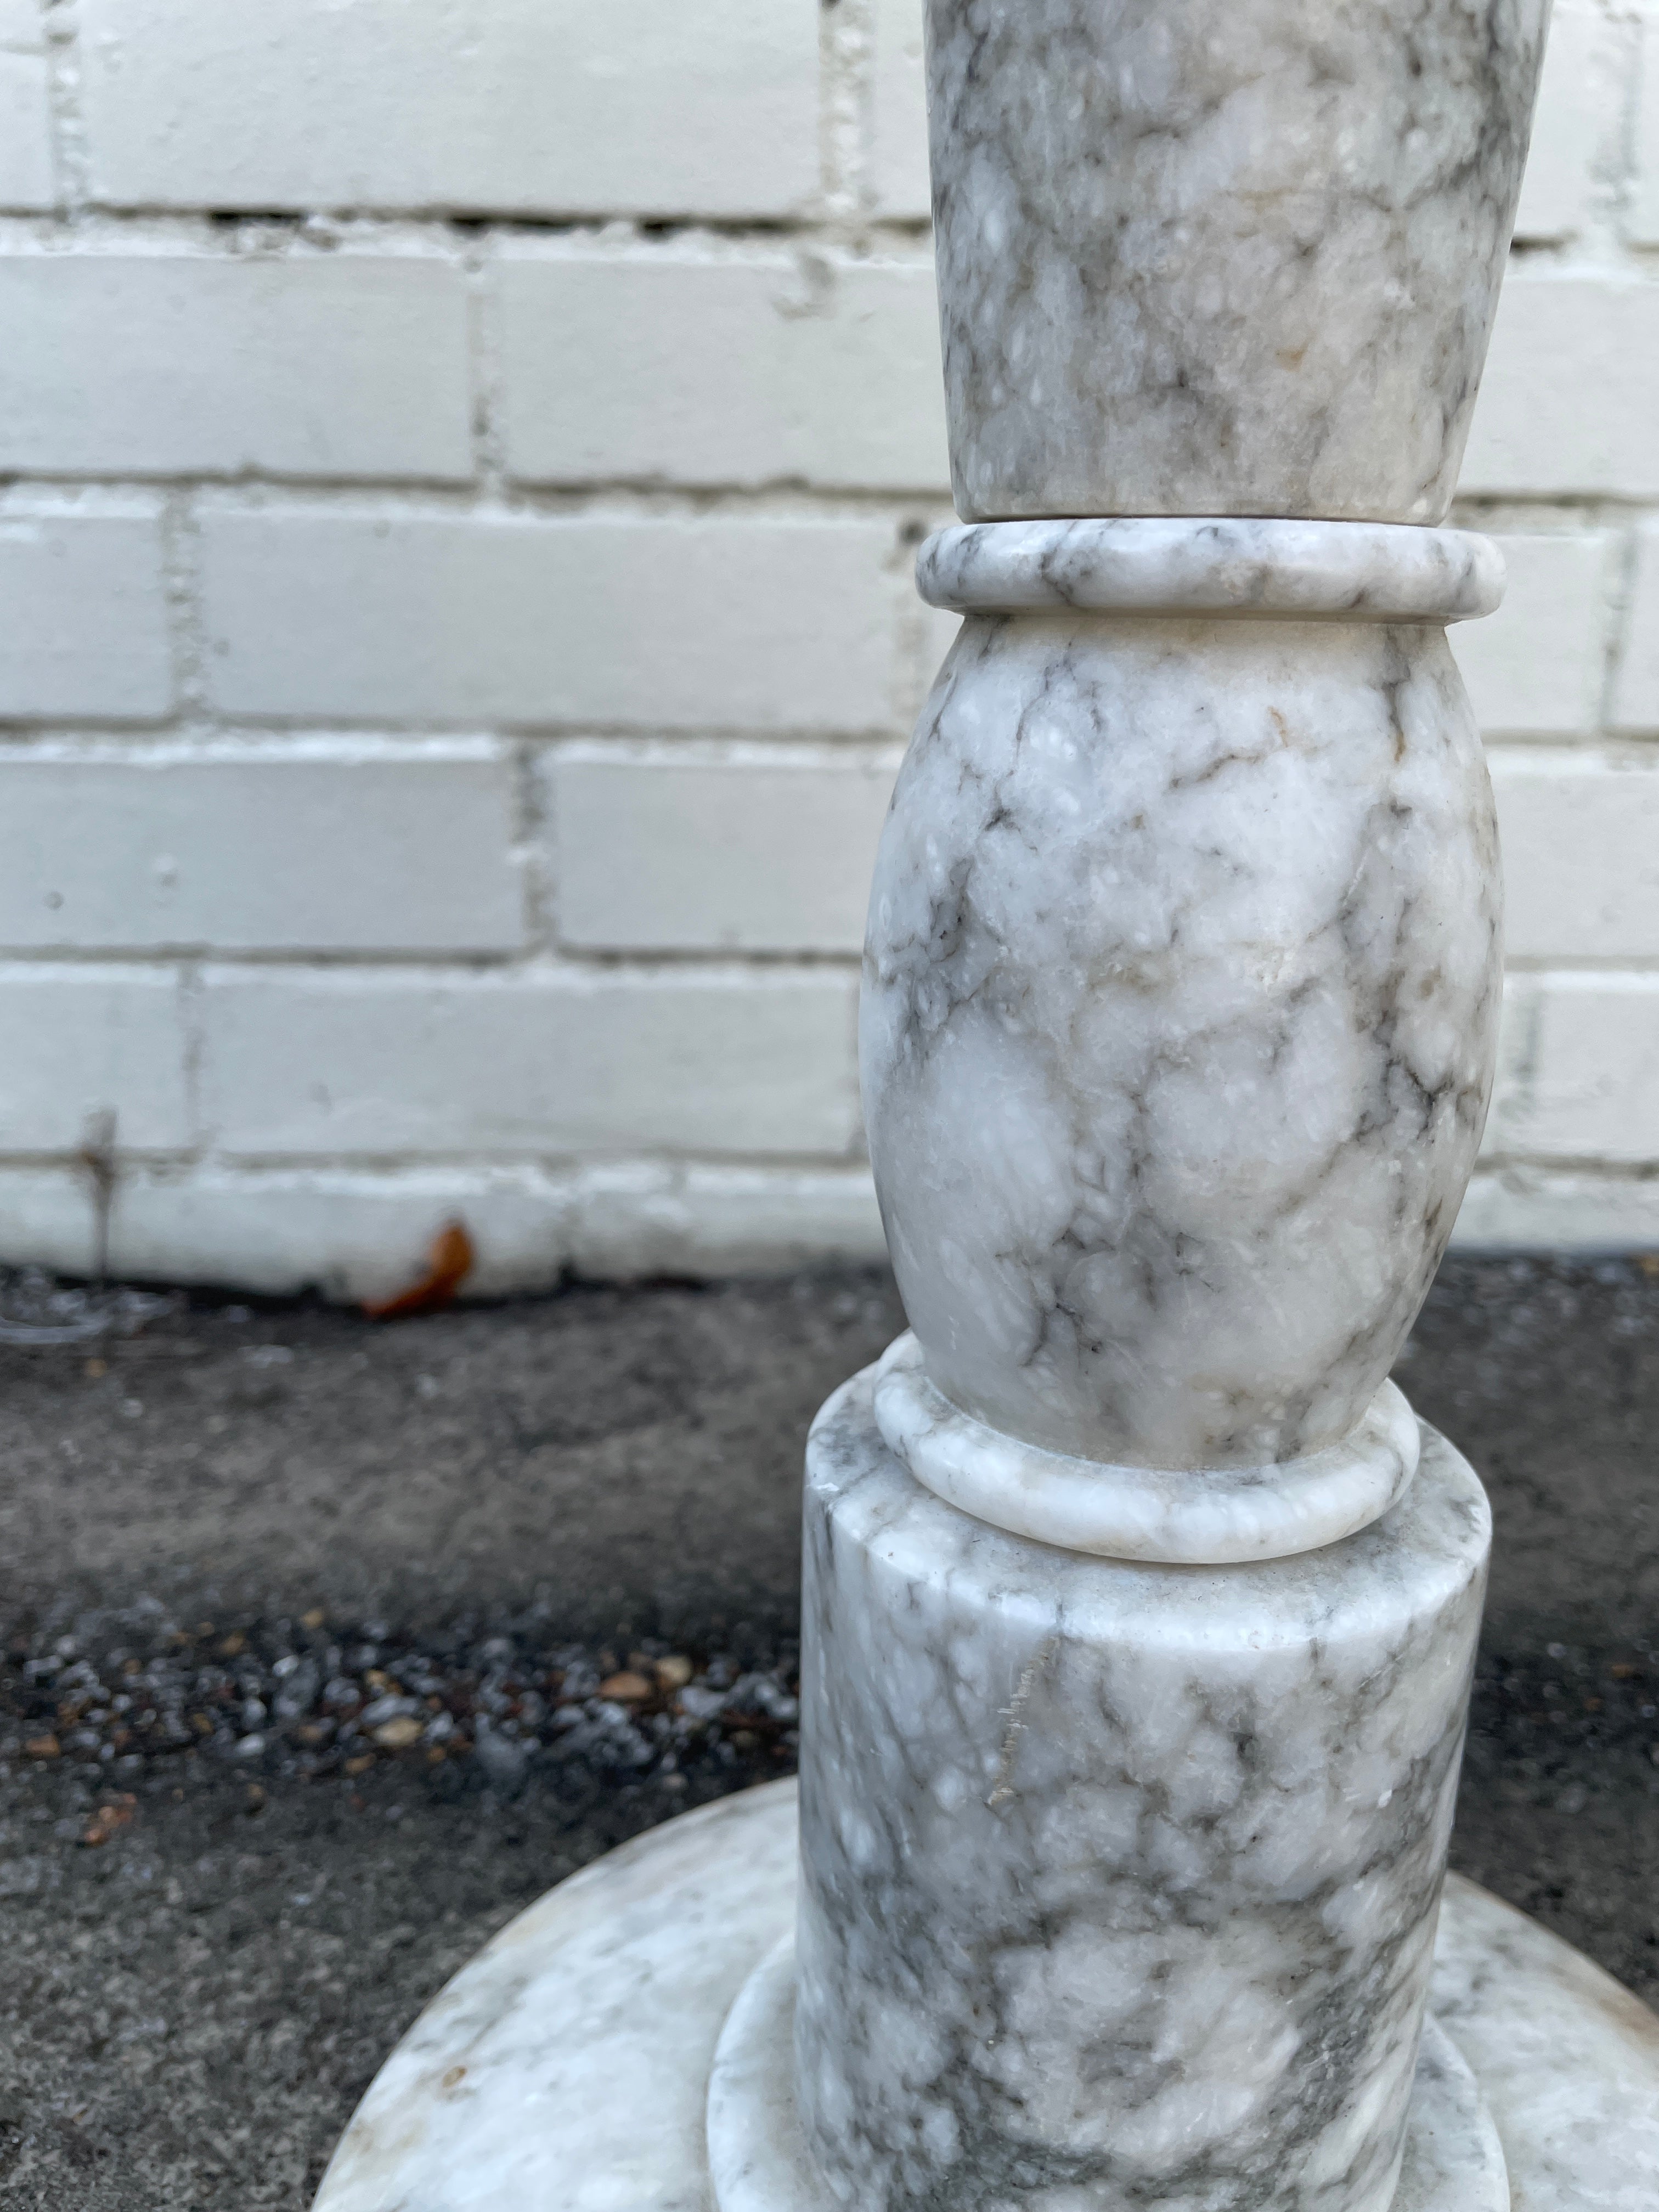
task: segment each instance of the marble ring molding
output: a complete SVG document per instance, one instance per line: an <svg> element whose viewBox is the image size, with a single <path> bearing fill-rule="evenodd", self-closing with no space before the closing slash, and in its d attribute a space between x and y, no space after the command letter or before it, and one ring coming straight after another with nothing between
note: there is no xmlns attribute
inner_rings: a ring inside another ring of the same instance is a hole
<svg viewBox="0 0 1659 2212"><path fill-rule="evenodd" d="M915 574L920 594L931 605L966 614L1081 611L1146 615L1439 623L1479 618L1495 611L1503 596L1505 567L1497 545L1480 534L1453 529L1384 523L1214 517L1148 517L991 522L951 526L933 533L919 550Z"/></svg>
<svg viewBox="0 0 1659 2212"><path fill-rule="evenodd" d="M1389 1381L1381 1385L1358 1426L1346 1441L1281 1463L1231 1469L1170 1470L1112 1465L1032 1446L959 1411L928 1379L917 1340L908 1332L891 1346L878 1366L872 1410L884 1442L916 1480L945 1502L1006 1531L1064 1549L1120 1559L1188 1565L1224 1565L1286 1557L1323 1547L1367 1527L1401 1500L1417 1472L1421 1445L1418 1421L1404 1394Z"/></svg>

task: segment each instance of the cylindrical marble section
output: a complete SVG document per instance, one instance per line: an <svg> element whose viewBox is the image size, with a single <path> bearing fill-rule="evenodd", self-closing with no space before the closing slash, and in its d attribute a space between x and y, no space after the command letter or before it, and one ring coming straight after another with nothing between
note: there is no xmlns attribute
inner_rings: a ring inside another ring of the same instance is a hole
<svg viewBox="0 0 1659 2212"><path fill-rule="evenodd" d="M1499 882L1492 799L1476 726L1441 629L1382 622L1171 619L1075 611L968 617L937 681L900 774L875 869L860 1022L866 1121L891 1257L929 1376L953 1404L994 1429L1058 1452L1130 1466L1193 1469L1252 1467L1310 1454L1349 1436L1388 1373L1435 1272L1474 1163L1492 1081L1500 984Z"/></svg>
<svg viewBox="0 0 1659 2212"><path fill-rule="evenodd" d="M831 1399L814 1428L807 1458L797 2081L800 2117L828 2189L862 2212L1383 2212L1394 2191L1443 1869L1490 1534L1485 1497L1467 1463L1431 1430L1407 1498L1362 1534L1311 1556L1221 1570L1128 1565L1032 1545L958 1513L915 1483L879 1440L866 1370Z"/></svg>
<svg viewBox="0 0 1659 2212"><path fill-rule="evenodd" d="M1526 152L1549 0L928 0L928 100L945 375L956 502L964 520L1065 515L1244 514L1438 522L1449 504L1484 361Z"/></svg>

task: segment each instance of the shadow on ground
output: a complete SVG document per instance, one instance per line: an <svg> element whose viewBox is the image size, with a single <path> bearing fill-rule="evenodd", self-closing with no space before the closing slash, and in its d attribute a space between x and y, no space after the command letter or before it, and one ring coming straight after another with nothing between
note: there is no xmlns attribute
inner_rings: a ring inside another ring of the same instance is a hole
<svg viewBox="0 0 1659 2212"><path fill-rule="evenodd" d="M490 1932L552 1881L653 1821L788 1766L800 1443L817 1404L902 1325L890 1280L846 1270L766 1283L594 1290L381 1328L337 1310L189 1303L97 1346L0 1347L7 1437L0 1621L10 1655L0 1706L0 2212L301 2212L357 2095L418 2006ZM1659 1412L1659 1268L1456 1259L1443 1269L1399 1373L1407 1391L1474 1459L1492 1490L1499 1536L1454 1859L1650 1997L1659 1996L1659 1501L1651 1441Z"/></svg>

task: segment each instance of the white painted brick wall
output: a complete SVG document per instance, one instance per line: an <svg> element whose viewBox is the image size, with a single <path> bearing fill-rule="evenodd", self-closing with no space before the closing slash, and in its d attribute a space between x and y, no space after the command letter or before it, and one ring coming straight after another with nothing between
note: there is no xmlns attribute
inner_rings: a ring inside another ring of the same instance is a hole
<svg viewBox="0 0 1659 2212"><path fill-rule="evenodd" d="M1640 13L1638 52L1634 76L1639 89L1626 239L1633 246L1659 247L1659 9L1651 0L1645 0Z"/></svg>
<svg viewBox="0 0 1659 2212"><path fill-rule="evenodd" d="M921 8L908 0L873 0L869 33L872 52L869 84L869 165L866 186L872 204L883 215L901 221L930 221L931 190L927 149L925 71Z"/></svg>
<svg viewBox="0 0 1659 2212"><path fill-rule="evenodd" d="M473 467L465 275L453 263L423 256L319 252L264 255L137 250L113 228L64 250L0 258L0 472L64 477L267 474L279 477L468 479Z"/></svg>
<svg viewBox="0 0 1659 2212"><path fill-rule="evenodd" d="M1510 497L1603 496L1659 501L1659 406L1655 405L1653 362L1659 358L1659 269L1536 267L1524 261L1512 265L1500 300L1485 380L1474 416L1461 483L1466 495Z"/></svg>
<svg viewBox="0 0 1659 2212"><path fill-rule="evenodd" d="M90 1140L106 1139L106 1117L113 1116L112 1139L124 1152L177 1153L189 1150L195 1134L190 1101L188 993L186 980L165 968L0 962L0 1157L74 1154Z"/></svg>
<svg viewBox="0 0 1659 2212"><path fill-rule="evenodd" d="M0 0L0 211L30 211L51 208L55 190L45 27L36 0Z"/></svg>
<svg viewBox="0 0 1659 2212"><path fill-rule="evenodd" d="M559 935L566 945L596 951L860 953L872 866L898 758L897 750L741 744L571 744L547 759L550 882L556 886Z"/></svg>
<svg viewBox="0 0 1659 2212"><path fill-rule="evenodd" d="M817 191L818 28L811 9L776 0L263 0L253 9L216 0L79 0L90 192L103 205L137 208L447 210L552 216L611 214L776 218L807 209Z"/></svg>
<svg viewBox="0 0 1659 2212"><path fill-rule="evenodd" d="M751 486L793 481L835 489L948 491L933 272L927 252L866 261L819 250L737 250L716 240L661 246L562 245L556 252L507 258L497 267L502 451L507 472L520 483L576 483L608 480Z"/></svg>
<svg viewBox="0 0 1659 2212"><path fill-rule="evenodd" d="M15 951L513 954L526 944L526 879L514 858L516 763L499 741L420 742L307 738L185 744L85 744L0 750L0 944Z"/></svg>
<svg viewBox="0 0 1659 2212"><path fill-rule="evenodd" d="M167 714L173 702L161 511L155 502L118 499L54 501L25 497L0 498L0 720L15 722L61 720L155 720Z"/></svg>
<svg viewBox="0 0 1659 2212"><path fill-rule="evenodd" d="M81 1146L113 1113L119 1172L109 1231L118 1267L349 1294L396 1283L450 1212L472 1224L484 1291L592 1273L759 1266L880 1249L857 1115L853 1021L865 884L898 747L957 624L913 598L913 545L947 514L916 0L0 0L0 1256L89 1267L94 1218ZM1510 973L1500 1097L1459 1235L1484 1243L1659 1242L1659 0L1558 0L1535 148L1458 514L1505 544L1512 586L1498 617L1453 635L1491 749L1508 866Z"/></svg>
<svg viewBox="0 0 1659 2212"><path fill-rule="evenodd" d="M1607 533L1583 529L1547 533L1492 531L1503 550L1509 576L1504 602L1496 614L1480 622L1455 625L1448 634L1483 729L1489 736L1579 736L1594 732L1599 719L1606 662L1606 618L1612 551Z"/></svg>
<svg viewBox="0 0 1659 2212"><path fill-rule="evenodd" d="M402 1155L612 1156L636 1152L850 1157L857 1141L854 977L838 969L635 970L536 966L506 974L215 968L204 971L200 998L202 1109L206 1134L228 1158L395 1158Z"/></svg>
<svg viewBox="0 0 1659 2212"><path fill-rule="evenodd" d="M1492 762L1506 877L1505 945L1511 962L1659 963L1659 756L1646 749L1609 755L1589 749L1510 746L1494 749Z"/></svg>
<svg viewBox="0 0 1659 2212"><path fill-rule="evenodd" d="M1493 1112L1495 1149L1535 1160L1644 1168L1653 1157L1656 1098L1659 1097L1659 974L1632 972L1547 971L1515 976L1507 994L1503 1087Z"/></svg>
<svg viewBox="0 0 1659 2212"><path fill-rule="evenodd" d="M1659 518L1638 526L1631 550L1628 623L1613 690L1612 723L1620 732L1659 738Z"/></svg>
<svg viewBox="0 0 1659 2212"><path fill-rule="evenodd" d="M859 516L718 514L454 513L423 508L214 503L202 509L198 538L209 699L227 714L266 719L337 718L428 725L489 719L515 726L600 725L863 732L893 726L902 557L893 526Z"/></svg>

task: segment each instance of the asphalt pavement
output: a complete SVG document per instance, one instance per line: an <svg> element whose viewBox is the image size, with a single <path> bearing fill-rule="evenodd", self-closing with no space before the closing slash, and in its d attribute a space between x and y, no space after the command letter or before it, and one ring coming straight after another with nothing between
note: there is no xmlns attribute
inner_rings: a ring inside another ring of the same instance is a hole
<svg viewBox="0 0 1659 2212"><path fill-rule="evenodd" d="M791 1766L800 1447L817 1403L902 1326L888 1277L842 1269L773 1280L602 1288L382 1325L340 1310L198 1296L95 1300L14 1279L0 1287L0 1386L7 1453L0 1498L0 2212L299 2212L373 2070L428 1996L491 1932L553 1881L645 1826ZM1581 1946L1650 2002L1659 1996L1659 1261L1458 1259L1447 1263L1397 1374L1408 1395L1472 1457L1493 1495L1498 1542L1453 1862Z"/></svg>

